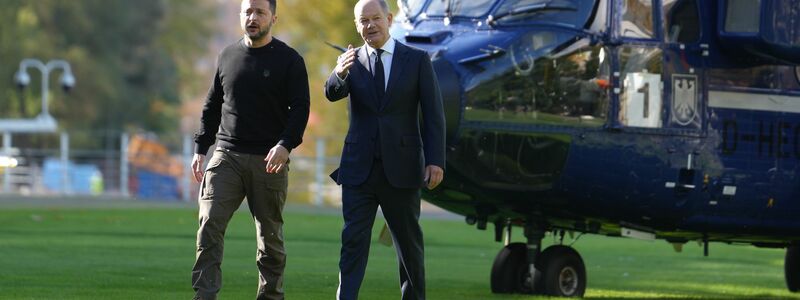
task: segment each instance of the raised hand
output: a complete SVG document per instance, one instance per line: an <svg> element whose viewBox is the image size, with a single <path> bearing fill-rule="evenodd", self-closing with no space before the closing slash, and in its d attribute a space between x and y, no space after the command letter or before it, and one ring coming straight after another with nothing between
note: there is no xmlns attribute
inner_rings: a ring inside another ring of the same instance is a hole
<svg viewBox="0 0 800 300"><path fill-rule="evenodd" d="M336 66L335 71L338 77L343 79L349 72L350 67L352 66L355 61L356 57L356 51L350 43L348 46L348 50L344 53L338 57Z"/></svg>

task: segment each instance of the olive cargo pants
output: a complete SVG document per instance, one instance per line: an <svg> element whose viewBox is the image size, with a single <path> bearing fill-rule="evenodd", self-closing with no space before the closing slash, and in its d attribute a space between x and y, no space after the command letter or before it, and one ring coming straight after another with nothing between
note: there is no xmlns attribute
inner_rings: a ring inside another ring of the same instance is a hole
<svg viewBox="0 0 800 300"><path fill-rule="evenodd" d="M283 276L286 256L284 247L282 211L285 203L288 180L288 163L279 173L271 174L266 172L265 156L240 153L217 148L209 161L201 184L198 202L199 210L199 228L197 234L196 260L192 272L192 286L196 292L195 299L216 299L216 295L222 286L222 277L221 266L223 255L224 235L228 224L233 214L240 206L245 196L256 226L257 244L256 264L259 272L259 281L257 299L283 299Z"/></svg>

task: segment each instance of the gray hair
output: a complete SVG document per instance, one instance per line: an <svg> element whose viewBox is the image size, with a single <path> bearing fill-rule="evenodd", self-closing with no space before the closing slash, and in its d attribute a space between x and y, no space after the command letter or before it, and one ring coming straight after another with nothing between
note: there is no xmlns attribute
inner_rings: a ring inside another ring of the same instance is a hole
<svg viewBox="0 0 800 300"><path fill-rule="evenodd" d="M390 14L390 11L388 3L384 0L375 0L373 1L377 1L381 7L383 11L386 15ZM359 0L356 4L354 8L357 7L358 7L359 4L365 2L372 1L374 0Z"/></svg>
<svg viewBox="0 0 800 300"><path fill-rule="evenodd" d="M377 0L379 3L384 13L387 15L391 12L390 11L388 4L385 0Z"/></svg>

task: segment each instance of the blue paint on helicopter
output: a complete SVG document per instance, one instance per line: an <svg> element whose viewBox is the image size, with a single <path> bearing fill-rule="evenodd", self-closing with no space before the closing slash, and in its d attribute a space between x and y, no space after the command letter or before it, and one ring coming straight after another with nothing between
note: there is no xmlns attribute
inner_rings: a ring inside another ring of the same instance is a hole
<svg viewBox="0 0 800 300"><path fill-rule="evenodd" d="M495 224L497 241L512 226L525 226L528 248L510 244L499 253L492 271L492 289L496 292L531 292L562 296L581 296L585 289L585 270L577 252L563 246L539 250L543 233L571 231L618 236L638 232L679 245L691 240L708 241L746 243L771 247L787 247L786 278L790 291L800 290L800 264L797 259L800 236L800 65L800 1L666 0L403 0L390 33L402 42L429 51L440 82L447 120L447 173L441 187L425 193L425 200L464 216L483 230L488 222ZM547 280L566 267L570 265L574 281Z"/></svg>

